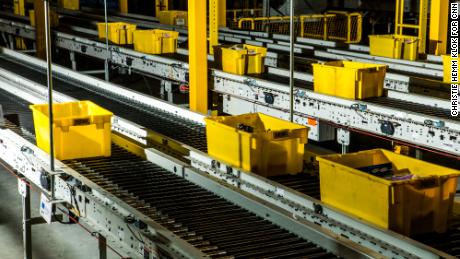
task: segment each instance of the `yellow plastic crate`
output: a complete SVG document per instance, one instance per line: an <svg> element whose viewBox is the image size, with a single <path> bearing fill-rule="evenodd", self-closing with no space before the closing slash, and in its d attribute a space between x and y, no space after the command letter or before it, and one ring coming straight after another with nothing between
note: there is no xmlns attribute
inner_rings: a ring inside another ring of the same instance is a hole
<svg viewBox="0 0 460 259"><path fill-rule="evenodd" d="M57 13L51 10L50 13L50 25L51 27L55 27L59 26L59 17ZM35 11L33 10L29 10L29 15L30 25L34 27L35 27Z"/></svg>
<svg viewBox="0 0 460 259"><path fill-rule="evenodd" d="M319 93L326 94L349 99L364 99L372 97L383 96L383 87L387 66L383 65L371 64L347 61L333 61L322 64L313 64L314 84L314 91Z"/></svg>
<svg viewBox="0 0 460 259"><path fill-rule="evenodd" d="M111 156L111 118L113 114L109 111L100 107L89 101L80 101L78 102L73 102L53 104L53 113L54 145L55 157L61 160L103 156ZM46 104L30 105L33 114L35 133L38 147L47 152L50 153L49 122L49 116L48 109L49 105Z"/></svg>
<svg viewBox="0 0 460 259"><path fill-rule="evenodd" d="M325 203L384 228L393 230L406 235L411 235L434 232L445 232L452 214L453 200L456 192L457 180L460 171L436 165L381 149L376 149L342 155L328 155L318 157L320 173L321 200ZM390 174L390 179L377 176L375 172L383 173L382 166L391 168L394 173L409 173L404 177L400 176L400 179L393 179ZM374 171L374 175L365 171Z"/></svg>
<svg viewBox="0 0 460 259"><path fill-rule="evenodd" d="M174 25L183 26L187 26L188 24L188 12L186 11L170 10L166 10L168 11L160 11L157 17L158 18L160 23L163 24Z"/></svg>
<svg viewBox="0 0 460 259"><path fill-rule="evenodd" d="M155 29L156 30L137 30L133 33L134 41L134 49L140 52L152 54L175 53L177 48L177 44L179 33L174 31L171 31Z"/></svg>
<svg viewBox="0 0 460 259"><path fill-rule="evenodd" d="M58 3L59 7L60 7L71 10L79 10L80 6L80 1L78 0L59 0Z"/></svg>
<svg viewBox="0 0 460 259"><path fill-rule="evenodd" d="M376 56L386 57L398 59L402 59L414 61L418 59L418 44L419 38L412 36L390 35L369 35L370 45L370 54Z"/></svg>
<svg viewBox="0 0 460 259"><path fill-rule="evenodd" d="M451 77L451 64L452 60L457 60L457 66L459 65L458 61L460 60L457 58L452 58L451 55L442 55L443 61L443 72L444 70L443 77L443 81L447 83L451 83L452 82ZM459 81L458 79L457 81Z"/></svg>
<svg viewBox="0 0 460 259"><path fill-rule="evenodd" d="M116 44L122 45L129 44L133 44L133 33L136 29L137 25L121 22L110 22L112 23L108 23L108 32L109 36L108 39L112 42ZM97 23L99 38L103 39L107 38L106 37L105 23Z"/></svg>
<svg viewBox="0 0 460 259"><path fill-rule="evenodd" d="M265 69L264 62L267 52L267 48L255 46L244 44L242 45L234 45L230 47L221 47L222 63L222 67L223 71L231 73L240 75L251 74L259 74L264 73Z"/></svg>
<svg viewBox="0 0 460 259"><path fill-rule="evenodd" d="M284 174L295 174L303 171L303 165L304 145L307 141L308 128L300 125L259 113L253 113L236 116L217 116L205 118L206 127L208 150L209 155L233 166L241 168L246 171L257 173L263 176L270 176Z"/></svg>

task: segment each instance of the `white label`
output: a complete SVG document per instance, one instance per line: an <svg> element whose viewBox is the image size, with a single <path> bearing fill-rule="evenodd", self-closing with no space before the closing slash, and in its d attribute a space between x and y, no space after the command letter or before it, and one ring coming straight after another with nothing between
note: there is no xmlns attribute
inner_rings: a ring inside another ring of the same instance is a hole
<svg viewBox="0 0 460 259"><path fill-rule="evenodd" d="M46 196L42 193L41 195L40 204L40 208L39 210L40 214L45 220L48 224L51 224L52 220L52 204Z"/></svg>
<svg viewBox="0 0 460 259"><path fill-rule="evenodd" d="M284 196L285 192L284 190L280 188L276 188L275 193L276 194L280 196Z"/></svg>
<svg viewBox="0 0 460 259"><path fill-rule="evenodd" d="M119 238L119 239L121 242L124 238L124 231L123 231L119 229L118 228L117 234Z"/></svg>
<svg viewBox="0 0 460 259"><path fill-rule="evenodd" d="M181 26L185 25L185 19L183 18L176 18L176 25L183 25Z"/></svg>
<svg viewBox="0 0 460 259"><path fill-rule="evenodd" d="M25 198L27 195L27 186L25 182L26 181L24 181L20 179L18 179L18 191L21 196Z"/></svg>
<svg viewBox="0 0 460 259"><path fill-rule="evenodd" d="M143 243L139 243L138 249L138 253L142 256L144 256L144 244Z"/></svg>

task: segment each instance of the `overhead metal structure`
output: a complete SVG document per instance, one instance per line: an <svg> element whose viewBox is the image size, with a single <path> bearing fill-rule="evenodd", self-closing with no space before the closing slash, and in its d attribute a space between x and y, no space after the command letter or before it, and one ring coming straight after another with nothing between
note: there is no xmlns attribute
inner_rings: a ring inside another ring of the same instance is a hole
<svg viewBox="0 0 460 259"><path fill-rule="evenodd" d="M208 98L211 91L222 97L222 110L229 114L261 112L310 127L309 139L320 141L337 140L345 153L350 142L350 131L416 147L458 161L460 154L460 119L449 116L450 103L443 88L443 67L439 57L429 55L426 61L411 61L370 56L367 46L341 44L329 41L295 37L293 22L294 6L291 1L290 36L249 31L236 31L219 27L223 0L195 1L189 0L188 28L153 23L152 18L124 15L109 17L96 14L66 11L64 15L72 19L84 17L106 22L120 20L135 23L142 28L159 28L180 31L179 42L188 41L188 49L178 48L177 53L169 55L152 55L94 39L97 31L71 23L66 31L48 31L43 35L58 48L69 52L72 69L50 64L16 51L0 47L0 102L5 113L19 113L20 125L7 121L7 127L0 128L0 156L9 166L43 193L63 202L55 205L56 214L65 215L69 208L79 216L81 223L98 232L101 254L105 253L105 244L115 245L121 256L133 258L155 258L268 257L272 255L360 258L454 258L458 250L460 228L455 227L441 238L419 237L414 240L348 215L319 201L321 187L314 168L305 168L306 174L264 178L208 156L204 117L208 114ZM114 112L112 124L113 156L102 158L56 161L54 174L49 168L54 163L52 157L34 145L35 137L28 104L46 102L53 94L56 103L89 99ZM345 99L313 91L313 74L294 70L295 65L304 65L306 61L337 59L386 64L391 68L384 79L387 96L360 100ZM76 54L104 61L109 55L113 64L126 71L152 77L170 85L189 84L190 109L185 109L147 95L77 72ZM266 73L261 75L235 75L207 65L215 59L204 50L218 43L243 44L267 46ZM22 19L6 18L0 13L0 33L33 41L41 39L37 31ZM209 2L211 33L207 34L206 6ZM24 198L24 222L28 221L29 216L27 194ZM47 77L55 80L54 87L43 85ZM24 235L25 245L30 244L30 236ZM31 226L24 225L28 233ZM48 180L56 182L48 185Z"/></svg>

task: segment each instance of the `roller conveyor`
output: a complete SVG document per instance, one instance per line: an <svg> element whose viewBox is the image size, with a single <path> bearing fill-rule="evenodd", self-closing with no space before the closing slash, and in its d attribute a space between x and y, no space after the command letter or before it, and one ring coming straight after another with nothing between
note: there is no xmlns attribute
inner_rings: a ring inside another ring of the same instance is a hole
<svg viewBox="0 0 460 259"><path fill-rule="evenodd" d="M205 152L206 152L206 143L205 128L201 125L183 119L171 114L167 114L162 111L150 108L146 109L143 107L126 103L119 99L115 100L108 98L100 93L91 92L88 90L78 87L67 80L55 78L54 85L54 89L59 92L64 93L79 100L90 100L117 114L121 114L132 121L166 136L171 137L183 143ZM46 85L46 76L39 70L32 69L5 59L1 59L0 67L7 69L42 84Z"/></svg>
<svg viewBox="0 0 460 259"><path fill-rule="evenodd" d="M113 144L111 157L65 161L69 166L111 193L162 225L206 254L214 258L337 258L334 255L308 241L304 240L241 208L149 162L144 160ZM0 91L0 101L6 114L19 114L24 122L31 122L31 114L25 103L10 99L7 93ZM17 127L7 123L8 128L19 131ZM22 124L27 127L32 125L28 124Z"/></svg>
<svg viewBox="0 0 460 259"><path fill-rule="evenodd" d="M455 117L451 116L451 114L449 110L432 107L419 104L386 97L380 97L378 98L374 98L366 99L366 101L372 103L394 108L400 110L406 110L410 111L424 114L430 116L456 121L460 121L460 117Z"/></svg>
<svg viewBox="0 0 460 259"><path fill-rule="evenodd" d="M180 118L171 119L172 114L166 114L170 119L160 117L162 111L151 111L138 107L133 107L133 104L119 100L115 101L110 99L110 96L105 96L91 92L79 87L68 80L56 79L55 84L56 90L76 98L88 98L96 102L109 109L146 127L159 132L165 135L194 147L200 149L198 145L193 142L198 140L205 148L206 142L204 128L200 125L198 125ZM143 198L141 190L135 189L136 193L127 194L124 188L134 188L128 183L120 182L116 179L112 179L107 176L95 173L91 166L95 166L91 160L83 161L68 161L73 166L80 166L79 171L83 169L89 169L88 176L105 187L112 192L119 195L120 198L124 197L128 203L135 205L139 208L144 207L150 212L151 204ZM319 197L319 183L318 178L312 177L312 182L308 179L304 179L304 183L301 182L300 175L296 176L287 176L272 178L275 180L287 186L313 197ZM0 67L8 69L38 82L44 83L44 75L41 71L32 69L3 58L0 63ZM27 104L15 101L16 99L7 98L10 102L6 101L6 107L11 106L11 108L4 108L6 114L10 110L12 112L16 111L30 117L28 110ZM185 136L179 135L177 137L171 127L182 127ZM168 123L169 127L161 128L162 123L147 125L156 121L160 121L164 123ZM424 242L430 244L437 244L435 240L425 240ZM195 138L192 142L191 133ZM111 163L109 160L102 163ZM159 204L161 208L165 204ZM121 176L120 181L124 180ZM128 113L132 110L132 114Z"/></svg>
<svg viewBox="0 0 460 259"><path fill-rule="evenodd" d="M155 165L140 158L117 146L113 146L111 158L101 158L64 161L71 167L139 210L164 226L205 253L216 258L261 258L334 258L335 256L309 242L281 229L269 222L209 192L178 177Z"/></svg>

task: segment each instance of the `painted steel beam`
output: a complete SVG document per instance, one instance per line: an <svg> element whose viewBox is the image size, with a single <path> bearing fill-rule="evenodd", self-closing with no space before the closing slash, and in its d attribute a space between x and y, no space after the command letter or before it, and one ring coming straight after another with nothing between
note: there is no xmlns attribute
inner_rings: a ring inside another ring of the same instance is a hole
<svg viewBox="0 0 460 259"><path fill-rule="evenodd" d="M207 114L208 108L208 80L207 57L207 42L206 1L199 1L189 0L188 3L189 38L189 90L190 88L189 97L190 109L200 113Z"/></svg>
<svg viewBox="0 0 460 259"><path fill-rule="evenodd" d="M220 5L220 0L209 0L209 52L210 54L214 54L213 47L214 46L218 45L218 35L219 25Z"/></svg>
<svg viewBox="0 0 460 259"><path fill-rule="evenodd" d="M119 11L122 13L128 13L128 0L119 0Z"/></svg>
<svg viewBox="0 0 460 259"><path fill-rule="evenodd" d="M447 0L431 0L430 19L429 45L429 53L437 55L446 54L447 48L447 33L448 29L449 1Z"/></svg>
<svg viewBox="0 0 460 259"><path fill-rule="evenodd" d="M46 55L45 31L44 7L43 0L34 0L35 21L36 49L36 55L38 58L45 59Z"/></svg>

